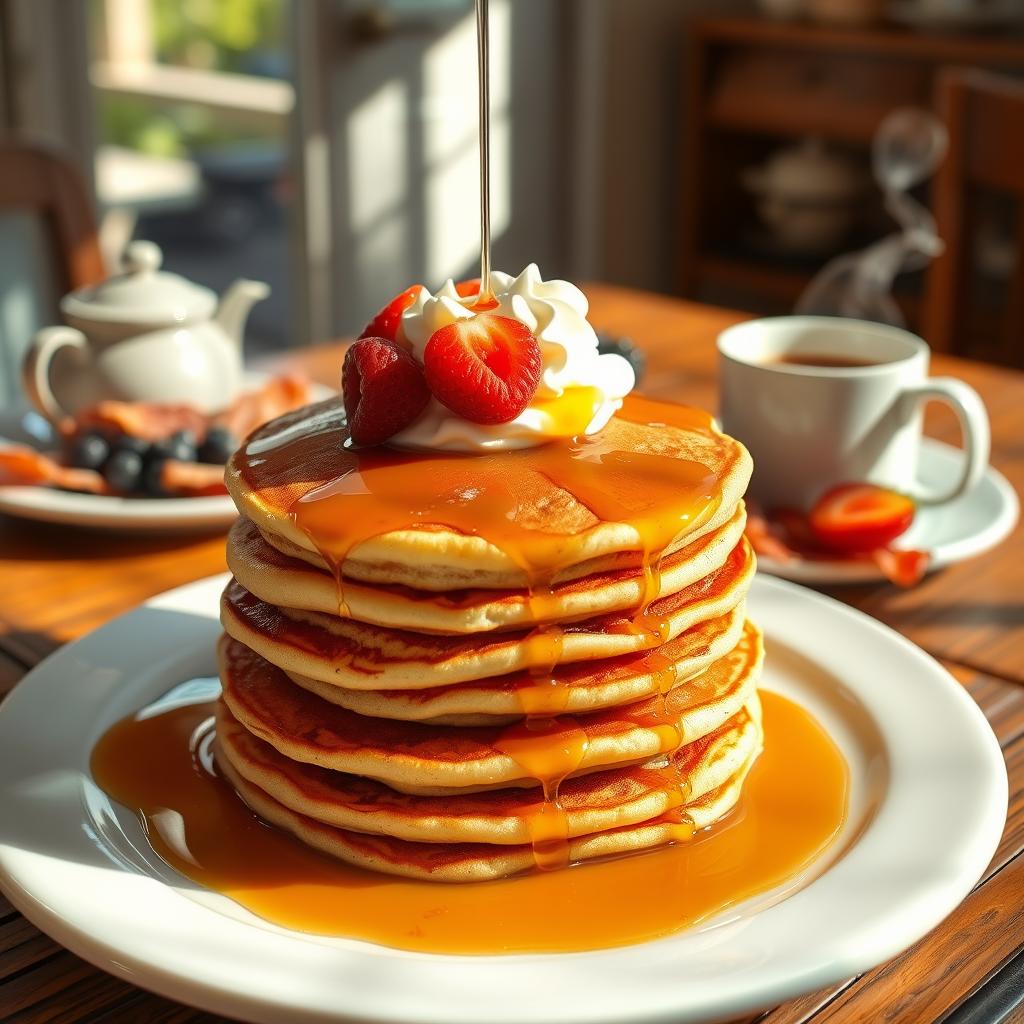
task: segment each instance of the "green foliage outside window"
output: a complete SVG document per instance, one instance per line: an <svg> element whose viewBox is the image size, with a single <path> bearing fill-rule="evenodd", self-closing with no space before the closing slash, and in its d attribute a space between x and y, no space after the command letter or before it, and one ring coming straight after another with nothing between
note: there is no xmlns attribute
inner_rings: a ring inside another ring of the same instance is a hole
<svg viewBox="0 0 1024 1024"><path fill-rule="evenodd" d="M150 0L156 60L162 64L244 74L280 74L286 70L286 0ZM269 140L277 136L267 127L233 124L229 114L204 108L158 101L100 91L97 97L97 112L102 141L133 149L155 156L184 156L198 148L210 148L242 141ZM93 0L93 25L96 39L103 39L105 7L101 0Z"/></svg>
<svg viewBox="0 0 1024 1024"><path fill-rule="evenodd" d="M151 0L153 11L158 59L162 62L232 72L251 73L251 59L253 51L280 51L284 44L284 0Z"/></svg>

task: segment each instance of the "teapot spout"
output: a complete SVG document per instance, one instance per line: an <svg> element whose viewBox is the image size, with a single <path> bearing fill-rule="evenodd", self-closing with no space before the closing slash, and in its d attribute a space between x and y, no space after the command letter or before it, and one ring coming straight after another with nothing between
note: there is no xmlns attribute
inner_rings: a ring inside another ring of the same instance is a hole
<svg viewBox="0 0 1024 1024"><path fill-rule="evenodd" d="M240 351L242 347L244 325L253 304L268 297L271 290L266 283L245 279L240 279L232 284L221 300L216 314L215 320Z"/></svg>

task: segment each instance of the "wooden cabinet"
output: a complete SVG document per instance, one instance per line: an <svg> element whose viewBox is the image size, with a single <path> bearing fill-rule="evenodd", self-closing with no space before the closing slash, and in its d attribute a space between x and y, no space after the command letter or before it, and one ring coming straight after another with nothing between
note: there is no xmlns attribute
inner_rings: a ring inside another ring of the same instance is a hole
<svg viewBox="0 0 1024 1024"><path fill-rule="evenodd" d="M837 29L802 23L780 23L752 17L708 18L692 22L687 70L685 128L679 155L682 177L679 290L684 296L772 313L787 312L815 272L835 253L798 256L777 251L760 228L751 198L741 184L742 169L759 163L781 146L807 136L818 136L867 165L870 141L881 120L897 106L934 106L936 76L948 66L984 67L1024 77L1024 37L999 34L971 37L926 34L893 28ZM857 226L838 251L856 248L894 229L875 195L866 201ZM921 276L900 277L897 294L912 325L917 322Z"/></svg>

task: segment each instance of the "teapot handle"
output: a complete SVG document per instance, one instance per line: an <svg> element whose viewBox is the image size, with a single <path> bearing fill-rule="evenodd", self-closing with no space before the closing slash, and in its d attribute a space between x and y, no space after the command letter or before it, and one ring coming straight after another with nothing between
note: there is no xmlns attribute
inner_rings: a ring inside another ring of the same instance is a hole
<svg viewBox="0 0 1024 1024"><path fill-rule="evenodd" d="M86 337L80 330L66 326L55 326L42 329L36 335L27 351L22 364L22 380L24 389L31 402L42 415L59 428L62 422L70 418L70 414L57 401L50 384L50 371L53 359L59 349L70 346L84 353L88 344Z"/></svg>

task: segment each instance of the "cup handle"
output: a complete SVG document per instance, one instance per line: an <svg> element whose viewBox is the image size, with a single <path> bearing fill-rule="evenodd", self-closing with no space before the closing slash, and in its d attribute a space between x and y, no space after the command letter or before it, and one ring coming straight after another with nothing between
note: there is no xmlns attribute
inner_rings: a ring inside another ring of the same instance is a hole
<svg viewBox="0 0 1024 1024"><path fill-rule="evenodd" d="M990 448L990 425L984 403L976 391L963 381L950 377L928 378L923 386L908 389L904 392L901 400L913 406L930 401L940 401L951 407L959 421L963 446L966 456L964 469L956 485L946 494L918 496L917 501L923 505L941 505L974 488L980 481L989 464Z"/></svg>
<svg viewBox="0 0 1024 1024"><path fill-rule="evenodd" d="M60 349L71 346L84 354L88 343L84 334L75 328L64 326L53 326L38 331L26 353L22 365L22 381L25 392L36 409L58 428L71 415L60 405L53 392L49 378L53 358Z"/></svg>

